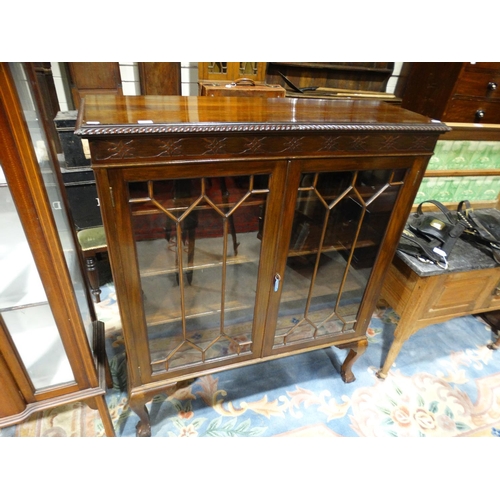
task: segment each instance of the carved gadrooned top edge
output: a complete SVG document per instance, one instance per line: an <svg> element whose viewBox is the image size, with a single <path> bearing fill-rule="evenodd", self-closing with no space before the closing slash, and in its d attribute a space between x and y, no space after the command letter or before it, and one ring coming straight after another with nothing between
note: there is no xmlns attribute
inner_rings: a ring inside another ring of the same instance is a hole
<svg viewBox="0 0 500 500"><path fill-rule="evenodd" d="M451 130L449 126L441 123L417 124L316 124L279 124L267 123L247 125L243 124L207 124L185 125L117 125L113 126L99 125L83 125L75 131L75 134L83 137L90 136L133 135L145 135L189 133L223 133L254 132L284 132L331 131L355 132L366 131L383 131L434 132L443 133Z"/></svg>

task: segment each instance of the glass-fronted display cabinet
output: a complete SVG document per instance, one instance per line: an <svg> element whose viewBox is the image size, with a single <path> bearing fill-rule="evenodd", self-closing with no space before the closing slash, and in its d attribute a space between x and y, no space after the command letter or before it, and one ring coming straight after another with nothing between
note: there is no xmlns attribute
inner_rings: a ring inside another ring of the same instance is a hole
<svg viewBox="0 0 500 500"><path fill-rule="evenodd" d="M387 267L391 261L413 201L438 136L448 130L447 126L386 103L372 101L203 97L153 96L89 96L81 107L75 133L89 141L127 353L130 408L139 415L138 436L151 436L151 424L146 405L153 397L179 382L221 370L331 346L348 350L340 371L345 382L356 380L351 367L367 346L366 332Z"/></svg>
<svg viewBox="0 0 500 500"><path fill-rule="evenodd" d="M39 112L39 101L33 68L30 64L2 63L0 69L0 234L0 426L4 427L20 422L36 411L76 401L84 401L99 411L106 435L115 435L105 399L106 383L109 379L104 348L104 324L97 320L83 272L82 262L55 161Z"/></svg>

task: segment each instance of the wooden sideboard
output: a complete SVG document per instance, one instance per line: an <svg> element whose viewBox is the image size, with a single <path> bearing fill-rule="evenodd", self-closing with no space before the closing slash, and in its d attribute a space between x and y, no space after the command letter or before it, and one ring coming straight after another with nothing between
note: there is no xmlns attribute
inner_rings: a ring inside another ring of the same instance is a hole
<svg viewBox="0 0 500 500"><path fill-rule="evenodd" d="M137 429L138 436L149 436L152 430L146 405L153 396L182 381L221 370L330 346L349 350L341 369L344 381L353 382L352 364L367 346L366 332L385 275L438 136L448 130L445 125L379 101L188 97L141 96L137 97L87 96L80 110L75 133L89 141L122 323L128 362L129 404L140 418Z"/></svg>
<svg viewBox="0 0 500 500"><path fill-rule="evenodd" d="M378 378L385 379L404 344L417 331L430 325L440 323L456 317L494 311L500 309L500 266L484 251L467 242L460 239L456 244L450 256L448 269L444 270L432 264L421 262L417 259L398 251L388 272L380 296L400 317L391 346L381 369L377 374ZM485 212L496 217L500 221L500 212L495 209L484 209Z"/></svg>
<svg viewBox="0 0 500 500"><path fill-rule="evenodd" d="M500 269L493 259L465 241L459 240L450 257L449 269L445 271L431 264L423 263L398 251L387 274L380 297L391 306L400 317L389 352L378 375L380 379L384 379L407 340L421 328L460 316L498 311L500 307ZM447 123L451 130L439 138L434 155L429 164L423 179L412 210L416 210L419 203L429 199L437 200L454 211L461 200L468 199L475 210L487 210L500 217L498 210L500 163L500 126L495 124ZM423 204L423 210L435 211L435 204Z"/></svg>

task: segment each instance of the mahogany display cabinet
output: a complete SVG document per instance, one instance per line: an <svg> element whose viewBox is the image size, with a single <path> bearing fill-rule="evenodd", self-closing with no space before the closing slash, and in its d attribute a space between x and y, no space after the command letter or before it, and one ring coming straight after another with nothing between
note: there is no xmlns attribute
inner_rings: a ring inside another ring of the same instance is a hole
<svg viewBox="0 0 500 500"><path fill-rule="evenodd" d="M169 386L209 373L330 346L349 350L340 372L345 382L353 382L352 364L367 346L366 332L386 273L438 136L449 129L443 124L380 101L195 97L139 96L135 97L87 96L79 112L75 133L89 141L124 334L128 362L129 404L140 418L136 434L149 437L151 428L146 403Z"/></svg>
<svg viewBox="0 0 500 500"><path fill-rule="evenodd" d="M111 382L104 349L104 324L97 320L83 271L83 267L58 168L40 116L35 72L30 64L14 63L0 63L0 358L0 427L11 426L42 410L81 401L98 410L106 436L114 436L114 429L105 399L106 387Z"/></svg>

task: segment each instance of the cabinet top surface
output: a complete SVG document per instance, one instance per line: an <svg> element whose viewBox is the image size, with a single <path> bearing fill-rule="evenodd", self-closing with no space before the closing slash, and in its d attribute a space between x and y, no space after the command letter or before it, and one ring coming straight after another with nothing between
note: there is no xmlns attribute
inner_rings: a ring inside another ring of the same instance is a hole
<svg viewBox="0 0 500 500"><path fill-rule="evenodd" d="M83 136L104 135L174 133L197 132L291 131L296 130L406 130L445 132L450 129L444 124L385 102L350 99L336 100L275 98L271 99L246 97L207 97L87 95L80 107L75 134Z"/></svg>

